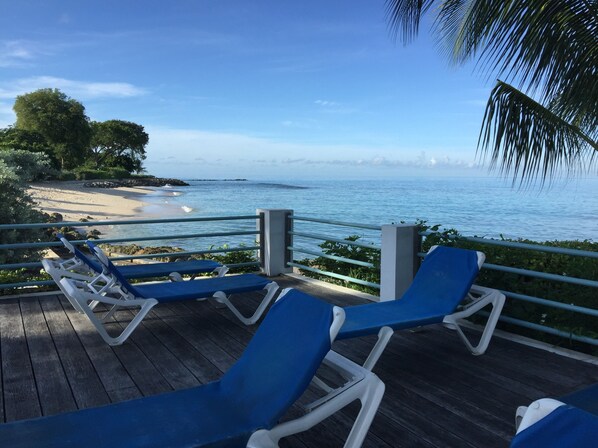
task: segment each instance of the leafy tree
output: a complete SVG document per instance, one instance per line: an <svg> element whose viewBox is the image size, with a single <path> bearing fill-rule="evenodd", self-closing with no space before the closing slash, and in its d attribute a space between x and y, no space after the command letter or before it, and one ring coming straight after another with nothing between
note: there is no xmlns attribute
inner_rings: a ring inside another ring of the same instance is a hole
<svg viewBox="0 0 598 448"><path fill-rule="evenodd" d="M37 132L22 129L18 129L14 127L7 127L9 128L0 129L0 149L6 149L23 150L35 152L44 152L50 155L52 154L45 139L44 136Z"/></svg>
<svg viewBox="0 0 598 448"><path fill-rule="evenodd" d="M17 117L15 127L20 130L37 132L42 135L50 147L55 157L60 163L60 169L69 169L78 166L84 160L91 136L91 131L88 118L85 114L84 106L76 100L70 98L57 89L41 89L33 92L18 96L13 107Z"/></svg>
<svg viewBox="0 0 598 448"><path fill-rule="evenodd" d="M544 181L560 173L563 168L569 175L593 168L598 157L598 30L598 2L594 0L549 1L545 0L387 0L390 25L406 44L417 35L422 15L436 10L434 31L452 61L459 64L473 58L478 58L478 66L489 73L493 72L504 78L498 80L488 100L478 143L478 151L490 157L491 166L526 183L538 178Z"/></svg>
<svg viewBox="0 0 598 448"><path fill-rule="evenodd" d="M44 221L44 215L34 208L34 202L25 189L22 178L9 166L2 160L0 160L0 205L0 224L16 224L40 222ZM0 244L9 244L27 241L42 241L47 238L41 229L22 229L18 230L0 230ZM28 261L38 261L40 256L39 250L31 249L19 249L17 250L6 250L0 252L0 264Z"/></svg>
<svg viewBox="0 0 598 448"><path fill-rule="evenodd" d="M138 172L143 170L142 163L146 157L145 148L149 140L148 134L144 131L144 127L138 124L132 122L119 120L109 120L102 122L92 122L91 125L92 130L91 149L92 158L96 168L113 167L122 167L126 169L130 172Z"/></svg>
<svg viewBox="0 0 598 448"><path fill-rule="evenodd" d="M50 162L48 155L44 153L37 153L24 150L20 150L0 149L0 162L3 162L8 169L9 167L20 182L28 182L46 178L51 173Z"/></svg>

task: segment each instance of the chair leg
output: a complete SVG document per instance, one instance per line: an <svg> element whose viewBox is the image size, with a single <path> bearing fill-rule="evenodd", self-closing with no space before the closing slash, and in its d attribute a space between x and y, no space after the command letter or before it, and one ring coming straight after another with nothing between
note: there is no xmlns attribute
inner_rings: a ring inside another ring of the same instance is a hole
<svg viewBox="0 0 598 448"><path fill-rule="evenodd" d="M264 297L253 314L250 316L244 316L232 303L229 297L224 292L220 291L214 294L213 298L216 302L227 306L234 315L242 322L246 325L252 325L258 321L274 297L279 287L276 282L272 282L265 286L266 293Z"/></svg>
<svg viewBox="0 0 598 448"><path fill-rule="evenodd" d="M482 355L487 349L500 316L505 300L505 296L498 291L493 289L474 286L471 291L483 294L462 310L445 317L443 321L449 327L456 330L458 334L466 346L473 355ZM470 317L488 305L492 305L492 310L488 318L480 339L476 347L472 344L462 330L459 324L459 320Z"/></svg>
<svg viewBox="0 0 598 448"><path fill-rule="evenodd" d="M84 307L84 312L87 316L105 342L112 346L120 345L126 341L126 340L142 321L149 312L158 302L152 299L148 299L141 306L139 310L134 317L120 333L116 336L111 336L106 329L104 321L109 316L105 315L101 320L95 314L89 307ZM125 302L123 306L113 305L108 314L111 315L120 308L130 308L130 305Z"/></svg>
<svg viewBox="0 0 598 448"><path fill-rule="evenodd" d="M382 327L378 334L378 338L375 344L363 365L364 368L370 371L372 371L394 333L393 329L389 327Z"/></svg>
<svg viewBox="0 0 598 448"><path fill-rule="evenodd" d="M276 426L270 430L261 430L254 433L247 444L247 448L277 448L279 440L290 435L308 430L356 400L361 401L361 409L353 425L343 448L357 448L361 447L384 394L385 387L383 382L373 373L332 351L326 357L324 362L344 377L350 379L346 386L335 390L334 395L325 397L325 400L319 401L318 405L310 408L310 412L303 416Z"/></svg>

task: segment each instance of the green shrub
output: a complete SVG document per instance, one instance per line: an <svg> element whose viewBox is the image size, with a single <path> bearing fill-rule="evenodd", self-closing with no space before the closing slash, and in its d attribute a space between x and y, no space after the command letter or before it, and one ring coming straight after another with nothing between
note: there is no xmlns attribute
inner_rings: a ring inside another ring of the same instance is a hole
<svg viewBox="0 0 598 448"><path fill-rule="evenodd" d="M111 178L118 179L128 178L131 177L129 171L124 168L118 167L113 167L106 170L106 171L110 173L111 177Z"/></svg>
<svg viewBox="0 0 598 448"><path fill-rule="evenodd" d="M17 224L43 222L44 216L41 212L35 209L33 201L26 191L22 180L16 172L7 165L4 161L0 160L0 215L0 224ZM48 237L42 229L12 229L10 230L0 230L0 244L12 244L16 243L48 241ZM40 257L40 249L9 249L0 251L0 264L15 263L34 261L38 261Z"/></svg>
<svg viewBox="0 0 598 448"><path fill-rule="evenodd" d="M53 171L51 168L50 160L47 154L39 152L33 152L25 150L0 149L0 160L15 173L19 182L29 182L37 180L46 179Z"/></svg>
<svg viewBox="0 0 598 448"><path fill-rule="evenodd" d="M319 245L325 255L341 257L364 262L372 263L374 268L363 267L336 260L332 260L324 257L318 257L311 259L305 259L299 260L299 263L314 268L374 283L380 283L380 251L374 248L367 248L329 241L325 241ZM379 291L378 289L338 279L301 269L300 272L304 275L372 294L378 295ZM345 240L353 242L357 241L361 238L356 235L352 235L345 238Z"/></svg>
<svg viewBox="0 0 598 448"><path fill-rule="evenodd" d="M77 180L82 180L103 179L110 179L111 177L107 171L88 168L79 168L72 171L75 173Z"/></svg>
<svg viewBox="0 0 598 448"><path fill-rule="evenodd" d="M591 280L598 281L598 259L512 248L468 242L458 239L452 243L458 247L479 250L486 254L486 263ZM596 288L492 270L483 268L476 283L490 287L519 294L592 309L598 309L598 299L596 293ZM527 301L514 299L507 299L503 315L558 329L565 332L598 339L598 318ZM540 243L522 239L515 240L503 239L503 241L512 241L552 247L560 247L598 252L598 243L590 241L552 241ZM510 325L502 325L507 329L514 332L526 334L536 339L544 340L554 343L562 343L562 340L537 332ZM579 349L579 344L570 341L569 346Z"/></svg>
<svg viewBox="0 0 598 448"><path fill-rule="evenodd" d="M208 259L216 261L224 265L230 266L234 264L248 263L257 262L258 260L254 251L250 250L242 250L238 251L218 253L202 254L204 259ZM242 273L259 271L259 266L241 266L239 267L231 267L229 273ZM223 245L217 249L228 249L229 245ZM240 245L242 248L243 244Z"/></svg>
<svg viewBox="0 0 598 448"><path fill-rule="evenodd" d="M71 171L60 171L56 177L57 180L64 181L68 181L77 180L77 174Z"/></svg>
<svg viewBox="0 0 598 448"><path fill-rule="evenodd" d="M455 229L440 230L440 226L429 226L423 221L418 221L419 230L430 230L437 232L423 239L422 248L425 253L433 245L453 246L485 252L487 263L572 277L598 281L598 259L511 248L474 242L465 241ZM598 310L598 297L594 288L487 269L482 269L476 282L481 285L515 293ZM508 298L502 315L558 329L562 331L598 339L598 318L525 301ZM354 247L345 244L326 241L320 245L324 254L371 262L376 268L365 268L321 257L299 260L300 264L372 282L379 283L379 252L373 249ZM502 237L502 241L507 241L598 252L598 243L590 241L549 241L541 243L525 239L511 240ZM564 344L564 339L520 327L501 323L501 327L512 332L526 335L555 344ZM303 275L346 286L378 295L378 290L335 279L305 270L301 270ZM589 351L596 350L582 344L568 341L569 347ZM360 237L350 235L346 240L355 241Z"/></svg>
<svg viewBox="0 0 598 448"><path fill-rule="evenodd" d="M5 284L27 282L33 282L38 281L51 280L51 277L44 271L28 269L17 269L15 270L0 270L0 284ZM15 294L15 289L0 289L0 295L8 295ZM47 287L38 287L37 291L57 289L53 286Z"/></svg>
<svg viewBox="0 0 598 448"><path fill-rule="evenodd" d="M75 170L73 170L78 180L95 180L116 179L127 178L131 177L130 173L126 169L119 167L112 167L104 169L97 169L86 167L82 167Z"/></svg>

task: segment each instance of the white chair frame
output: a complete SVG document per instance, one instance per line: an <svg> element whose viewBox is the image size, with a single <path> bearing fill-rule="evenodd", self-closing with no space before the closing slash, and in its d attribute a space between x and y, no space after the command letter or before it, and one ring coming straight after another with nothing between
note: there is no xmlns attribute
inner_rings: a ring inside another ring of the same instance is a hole
<svg viewBox="0 0 598 448"><path fill-rule="evenodd" d="M280 439L309 429L358 399L362 405L344 445L344 448L357 448L361 447L381 401L385 390L385 384L372 372L331 350L322 362L331 368L347 382L343 386L334 389L315 376L311 383L328 392L325 396L303 407L308 412L299 418L279 424L270 430L259 430L252 435L247 445L248 448L277 448ZM330 332L332 344L344 322L345 314L342 308L334 306L334 319ZM283 290L277 300L284 296L290 288Z"/></svg>

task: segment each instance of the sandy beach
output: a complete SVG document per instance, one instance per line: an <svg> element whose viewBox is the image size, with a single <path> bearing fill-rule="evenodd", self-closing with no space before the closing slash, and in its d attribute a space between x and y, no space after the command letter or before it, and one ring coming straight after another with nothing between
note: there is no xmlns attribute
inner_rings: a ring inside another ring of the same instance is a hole
<svg viewBox="0 0 598 448"><path fill-rule="evenodd" d="M127 219L139 217L141 208L147 205L143 200L143 196L153 191L148 188L139 187L103 188L88 188L83 186L84 181L65 181L61 182L43 182L31 184L28 191L38 205L38 208L47 213L60 213L65 221L77 221L83 218L91 220L110 220Z"/></svg>

